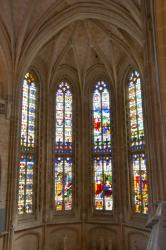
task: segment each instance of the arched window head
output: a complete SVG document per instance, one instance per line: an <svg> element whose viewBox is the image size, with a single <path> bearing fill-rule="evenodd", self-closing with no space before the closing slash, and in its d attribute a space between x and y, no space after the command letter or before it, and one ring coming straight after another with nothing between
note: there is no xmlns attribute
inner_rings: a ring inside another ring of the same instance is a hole
<svg viewBox="0 0 166 250"><path fill-rule="evenodd" d="M141 83L140 74L137 70L133 70L129 75L128 82L128 141L129 159L131 186L132 205L134 212L146 214L148 211L148 191L147 172L147 168L145 152L144 124L143 110L142 99L142 90Z"/></svg>
<svg viewBox="0 0 166 250"><path fill-rule="evenodd" d="M102 81L98 81L94 86L93 95L92 122L93 120L93 141L92 145L93 163L94 185L94 194L95 206L94 204L96 210L102 210L104 211L113 209L112 183L112 117L111 102L111 98L110 91L106 82Z"/></svg>
<svg viewBox="0 0 166 250"><path fill-rule="evenodd" d="M64 211L71 210L73 205L73 195L72 197L73 185L72 177L73 169L73 116L72 112L73 100L72 94L70 86L67 82L61 82L58 87L56 92L55 111L55 135L54 168L54 203L56 211Z"/></svg>
<svg viewBox="0 0 166 250"><path fill-rule="evenodd" d="M33 213L34 207L35 198L34 193L34 187L36 183L36 177L37 159L38 137L38 132L39 126L38 122L39 106L39 87L36 75L32 72L28 72L25 76L22 85L22 94L21 111L20 134L19 152L18 155L19 159L18 164L18 168L19 173L18 178L18 214L29 214Z"/></svg>

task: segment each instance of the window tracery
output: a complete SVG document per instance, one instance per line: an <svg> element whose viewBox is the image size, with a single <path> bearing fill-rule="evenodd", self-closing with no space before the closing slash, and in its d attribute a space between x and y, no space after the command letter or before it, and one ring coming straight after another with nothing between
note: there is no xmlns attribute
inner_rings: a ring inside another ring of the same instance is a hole
<svg viewBox="0 0 166 250"><path fill-rule="evenodd" d="M129 75L128 80L128 120L128 140L129 160L130 172L132 187L131 191L132 201L132 205L134 212L139 213L148 214L148 192L147 169L147 165L145 153L145 141L144 120L143 113L142 94L142 90L140 74L137 70L133 70Z"/></svg>
<svg viewBox="0 0 166 250"><path fill-rule="evenodd" d="M93 198L95 210L109 211L113 210L112 173L112 97L108 82L102 81L97 81L93 89L92 98L92 136L93 184ZM54 145L54 206L56 211L69 211L73 209L73 116L73 96L71 87L66 81L62 81L56 90L55 97L55 122ZM29 71L25 76L22 89L22 95L20 141L20 147L18 169L19 167L18 190L18 214L33 213L34 201L34 194L35 176L37 164L37 154L38 142L37 138L39 105L39 88L36 76ZM132 205L134 212L144 214L148 213L148 193L147 166L145 153L144 125L142 99L142 94L140 74L137 70L133 70L128 77L128 88L127 92L128 98L128 134L129 156L130 176L132 184L131 192L132 200Z"/></svg>
<svg viewBox="0 0 166 250"><path fill-rule="evenodd" d="M112 182L112 122L111 97L109 88L107 83L103 81L98 81L95 85L93 92L92 118L93 120L93 140L92 144L93 164L94 183L95 209L97 210L101 210L105 211L114 209L113 208Z"/></svg>
<svg viewBox="0 0 166 250"><path fill-rule="evenodd" d="M17 206L19 215L26 214L32 214L34 211L34 207L35 197L34 187L36 183L36 171L38 159L37 155L38 143L38 129L39 125L38 121L39 107L39 87L36 75L32 72L28 72L25 76L22 85L22 93L21 112L20 133L19 148L18 157L19 159L17 164L18 174L18 199Z"/></svg>
<svg viewBox="0 0 166 250"><path fill-rule="evenodd" d="M66 211L72 210L73 204L73 145L73 116L72 112L73 108L73 97L70 85L66 81L62 81L59 85L56 92L55 111L55 137L54 146L55 144L54 153L54 205L56 211Z"/></svg>

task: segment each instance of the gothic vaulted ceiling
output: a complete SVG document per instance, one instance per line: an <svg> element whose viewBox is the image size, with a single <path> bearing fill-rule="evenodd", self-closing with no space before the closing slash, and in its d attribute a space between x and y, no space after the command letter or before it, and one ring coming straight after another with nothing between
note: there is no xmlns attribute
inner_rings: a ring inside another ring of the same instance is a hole
<svg viewBox="0 0 166 250"><path fill-rule="evenodd" d="M16 74L16 79L23 76L22 75L32 63L43 64L48 74L54 71L61 65L68 65L77 71L80 82L84 77L88 69L95 64L103 64L108 71L111 70L114 78L116 78L116 73L117 69L126 58L141 66L142 58L143 39L142 28L141 0L61 0L0 0L0 38L1 58L0 71L5 72L5 68ZM4 81L2 73L0 81Z"/></svg>

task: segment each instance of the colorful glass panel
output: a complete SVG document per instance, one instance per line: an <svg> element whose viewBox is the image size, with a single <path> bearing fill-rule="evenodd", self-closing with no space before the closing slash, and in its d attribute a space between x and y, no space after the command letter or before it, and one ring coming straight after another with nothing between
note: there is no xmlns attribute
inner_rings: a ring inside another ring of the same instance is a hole
<svg viewBox="0 0 166 250"><path fill-rule="evenodd" d="M134 193L133 194L133 198L135 206L135 212L141 213L140 212L140 211L144 213L145 215L148 211L148 191L147 174L145 158L144 153L140 153L142 154L132 154L131 157L131 163L133 171L132 176L133 174L133 189Z"/></svg>
<svg viewBox="0 0 166 250"><path fill-rule="evenodd" d="M94 144L93 151L97 153L102 152L111 152L111 133L110 122L111 118L110 109L110 98L109 91L105 82L101 81L96 84L95 90L93 96L93 121L94 119L93 126L93 132Z"/></svg>
<svg viewBox="0 0 166 250"><path fill-rule="evenodd" d="M27 73L23 81L22 94L21 120L21 129L20 133L21 135L20 144L20 148L18 168L19 175L18 180L18 214L23 214L27 213L28 214L33 212L34 178L34 174L36 165L37 141L37 121L38 99L38 89L36 85L35 79L32 73Z"/></svg>
<svg viewBox="0 0 166 250"><path fill-rule="evenodd" d="M55 155L54 170L55 176L54 174L55 194L55 209L58 211L64 211L72 209L72 95L70 87L67 82L61 82L56 93L55 115L56 119L55 130Z"/></svg>
<svg viewBox="0 0 166 250"><path fill-rule="evenodd" d="M143 113L142 98L141 81L139 72L135 70L129 75L128 90L128 94L129 126L129 149L130 161L132 181L133 185L132 186L132 200L134 212L139 213L144 213L144 214L148 213L148 191L147 174L147 170L145 156L145 151L144 128Z"/></svg>
<svg viewBox="0 0 166 250"><path fill-rule="evenodd" d="M142 102L142 98L141 85L139 72L135 71L134 70L129 78L129 110L130 136L130 142L129 144L130 150L144 149L144 130L143 115Z"/></svg>
<svg viewBox="0 0 166 250"><path fill-rule="evenodd" d="M94 156L94 164L95 192L95 208L98 210L112 210L113 206L112 187L112 164L111 157L107 156L99 156L101 157L96 156L95 158Z"/></svg>
<svg viewBox="0 0 166 250"><path fill-rule="evenodd" d="M111 102L109 90L107 84L103 81L99 81L95 86L93 94L93 153L94 157L93 161L94 167L94 171L95 205L95 210L113 210L112 182L112 171L111 146L111 111L110 106Z"/></svg>

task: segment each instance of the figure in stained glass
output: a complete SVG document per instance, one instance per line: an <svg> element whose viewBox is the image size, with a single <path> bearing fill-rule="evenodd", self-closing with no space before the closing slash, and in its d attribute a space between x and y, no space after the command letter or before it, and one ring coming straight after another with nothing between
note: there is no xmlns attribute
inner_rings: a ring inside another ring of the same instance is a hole
<svg viewBox="0 0 166 250"><path fill-rule="evenodd" d="M55 152L54 175L54 179L55 187L54 191L55 193L54 204L56 211L63 211L72 209L72 187L73 189L72 182L72 139L72 101L72 95L71 90L69 84L65 82L61 82L58 87L56 92L55 113Z"/></svg>
<svg viewBox="0 0 166 250"><path fill-rule="evenodd" d="M22 94L21 117L21 126L20 136L21 134L20 143L20 157L18 165L18 173L19 171L18 180L18 214L28 214L33 212L34 188L34 173L36 165L37 143L37 132L38 126L37 122L38 110L39 106L38 105L38 92L39 90L33 74L29 72L25 75L23 82L22 89Z"/></svg>
<svg viewBox="0 0 166 250"><path fill-rule="evenodd" d="M94 174L95 196L95 206L96 210L113 210L112 182L112 170L111 143L111 103L110 94L107 83L103 81L98 81L95 86L93 94L93 107L92 111L93 115L92 120L93 118L93 152L94 160L93 158L94 168Z"/></svg>
<svg viewBox="0 0 166 250"><path fill-rule="evenodd" d="M129 155L131 172L132 182L133 183L132 188L132 205L135 213L142 213L146 214L148 211L148 190L147 173L147 169L145 157L145 150L144 129L143 112L142 99L142 95L140 75L137 70L133 70L129 76L128 89L128 111L129 109L128 115L129 121L128 125L129 137L128 135L129 141Z"/></svg>

